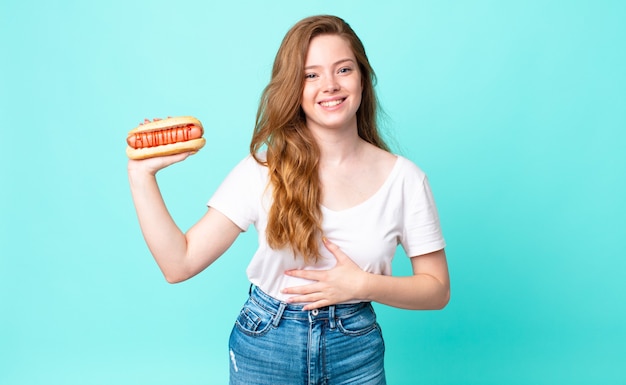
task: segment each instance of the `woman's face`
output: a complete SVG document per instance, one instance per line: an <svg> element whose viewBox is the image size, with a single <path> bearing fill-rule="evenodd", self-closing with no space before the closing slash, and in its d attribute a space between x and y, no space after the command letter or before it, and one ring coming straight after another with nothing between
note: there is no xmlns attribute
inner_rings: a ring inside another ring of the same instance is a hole
<svg viewBox="0 0 626 385"><path fill-rule="evenodd" d="M307 127L312 130L329 129L335 130L342 129L357 129L356 113L361 103L362 83L358 64L347 40L337 35L321 35L315 37L311 40L305 61L304 75L305 80L301 106L305 114Z"/></svg>

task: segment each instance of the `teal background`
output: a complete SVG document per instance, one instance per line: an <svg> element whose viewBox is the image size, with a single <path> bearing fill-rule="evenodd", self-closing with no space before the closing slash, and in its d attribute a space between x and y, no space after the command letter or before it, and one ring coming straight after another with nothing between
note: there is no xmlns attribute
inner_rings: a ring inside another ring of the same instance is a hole
<svg viewBox="0 0 626 385"><path fill-rule="evenodd" d="M551 384L626 384L626 182L626 1L346 1L342 2L246 1L33 1L3 0L0 4L0 172L0 384L226 384L228 368L227 339L234 319L248 292L244 269L255 247L255 233L246 233L219 261L194 279L177 285L166 284L142 240L130 197L126 175L125 134L144 118L194 114L204 122L209 142L199 154L160 173L161 190L178 224L185 230L204 213L206 201L227 172L246 154L260 93L268 80L273 58L284 34L300 17L329 12L345 18L362 38L379 79L377 90L387 116L382 121L396 151L418 163L429 175L443 222L452 281L452 301L443 312L415 312L377 306L387 345L386 366L389 384ZM410 274L408 261L401 253L393 263L396 275Z"/></svg>

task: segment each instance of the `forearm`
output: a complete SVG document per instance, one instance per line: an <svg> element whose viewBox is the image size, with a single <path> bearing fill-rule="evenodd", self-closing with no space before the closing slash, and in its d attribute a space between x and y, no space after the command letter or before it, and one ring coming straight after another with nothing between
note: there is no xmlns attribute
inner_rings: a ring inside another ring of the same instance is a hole
<svg viewBox="0 0 626 385"><path fill-rule="evenodd" d="M399 308L418 310L436 310L444 308L450 299L450 292L449 283L441 281L429 274L419 274L403 277L389 276L367 273L367 276L361 289L362 293L360 296L365 300L376 302Z"/></svg>
<svg viewBox="0 0 626 385"><path fill-rule="evenodd" d="M184 261L187 251L187 242L185 236L175 223L164 202L154 175L137 173L135 174L129 173L129 180L133 199L142 233L150 251L168 282L175 282L181 280L179 277L184 274Z"/></svg>

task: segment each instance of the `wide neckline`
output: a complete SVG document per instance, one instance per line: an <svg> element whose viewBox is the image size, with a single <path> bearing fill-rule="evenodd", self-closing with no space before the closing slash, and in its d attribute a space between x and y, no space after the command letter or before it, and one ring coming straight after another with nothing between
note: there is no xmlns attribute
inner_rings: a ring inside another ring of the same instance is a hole
<svg viewBox="0 0 626 385"><path fill-rule="evenodd" d="M394 179L399 169L402 157L396 154L396 159L394 165L385 180L377 190L370 196L363 201L353 206L346 208L338 210L334 210L327 207L323 205L320 205L323 212L337 214L341 214L356 210L362 207L367 205L371 202L376 199L376 197L382 193Z"/></svg>

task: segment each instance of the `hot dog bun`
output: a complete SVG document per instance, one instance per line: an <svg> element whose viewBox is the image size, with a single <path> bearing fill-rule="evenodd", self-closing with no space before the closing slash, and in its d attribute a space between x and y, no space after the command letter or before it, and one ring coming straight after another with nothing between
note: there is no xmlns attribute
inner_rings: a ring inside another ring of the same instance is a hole
<svg viewBox="0 0 626 385"><path fill-rule="evenodd" d="M204 132L202 124L198 119L190 116L182 116L153 121L149 123L139 125L128 133L127 138L128 145L126 151L128 158L137 160L160 156L172 155L186 152L197 151L205 145L206 141L202 136Z"/></svg>

